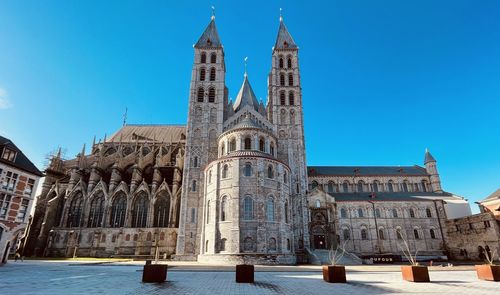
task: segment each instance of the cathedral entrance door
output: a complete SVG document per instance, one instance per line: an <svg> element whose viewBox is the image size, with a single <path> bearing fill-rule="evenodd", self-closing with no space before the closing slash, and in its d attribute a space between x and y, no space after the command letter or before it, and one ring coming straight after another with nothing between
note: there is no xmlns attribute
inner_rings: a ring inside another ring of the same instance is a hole
<svg viewBox="0 0 500 295"><path fill-rule="evenodd" d="M326 249L326 242L325 235L315 235L314 238L314 245L315 249Z"/></svg>

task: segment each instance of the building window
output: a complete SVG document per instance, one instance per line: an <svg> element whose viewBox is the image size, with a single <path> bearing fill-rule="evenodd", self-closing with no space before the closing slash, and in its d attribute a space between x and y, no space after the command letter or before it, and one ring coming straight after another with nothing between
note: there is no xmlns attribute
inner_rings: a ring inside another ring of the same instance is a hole
<svg viewBox="0 0 500 295"><path fill-rule="evenodd" d="M248 176L247 177L252 175L252 167L250 163L246 163L244 167L244 176Z"/></svg>
<svg viewBox="0 0 500 295"><path fill-rule="evenodd" d="M318 182L316 181L312 181L311 186L311 190L315 189L318 185Z"/></svg>
<svg viewBox="0 0 500 295"><path fill-rule="evenodd" d="M252 220L253 218L253 201L251 197L248 196L244 198L244 220Z"/></svg>
<svg viewBox="0 0 500 295"><path fill-rule="evenodd" d="M381 218L381 212L379 208L376 208L375 212L375 216L378 218Z"/></svg>
<svg viewBox="0 0 500 295"><path fill-rule="evenodd" d="M350 233L349 229L343 229L343 239L345 240L349 240L350 238Z"/></svg>
<svg viewBox="0 0 500 295"><path fill-rule="evenodd" d="M6 176L2 185L3 189L14 191L16 184L18 176L18 174L8 171L6 174Z"/></svg>
<svg viewBox="0 0 500 295"><path fill-rule="evenodd" d="M293 105L295 104L294 101L294 92L290 91L292 92L289 92L289 105Z"/></svg>
<svg viewBox="0 0 500 295"><path fill-rule="evenodd" d="M14 162L14 161L16 157L17 152L8 148L4 148L3 154L2 155L2 159L12 162Z"/></svg>
<svg viewBox="0 0 500 295"><path fill-rule="evenodd" d="M97 227L101 227L102 225L103 216L104 212L104 196L102 192L99 192L92 200L90 204L90 210L87 227L92 228Z"/></svg>
<svg viewBox="0 0 500 295"><path fill-rule="evenodd" d="M111 210L110 226L115 228L124 226L126 213L127 203L126 197L123 193L119 193L121 194L115 198L112 205Z"/></svg>
<svg viewBox="0 0 500 295"><path fill-rule="evenodd" d="M291 243L290 239L287 239L287 250L290 251L291 249Z"/></svg>
<svg viewBox="0 0 500 295"><path fill-rule="evenodd" d="M210 221L210 215L211 207L210 200L207 201L206 214L206 223L208 224Z"/></svg>
<svg viewBox="0 0 500 295"><path fill-rule="evenodd" d="M74 196L69 208L68 212L67 221L67 227L79 227L81 222L81 218L83 206L83 199L81 193L78 193L78 194Z"/></svg>
<svg viewBox="0 0 500 295"><path fill-rule="evenodd" d="M276 251L277 247L276 239L274 238L270 238L269 241L269 250L272 251Z"/></svg>
<svg viewBox="0 0 500 295"><path fill-rule="evenodd" d="M363 181L359 181L357 187L358 192L363 192L363 185L364 185Z"/></svg>
<svg viewBox="0 0 500 295"><path fill-rule="evenodd" d="M378 232L380 241L381 240L385 240L385 237L383 229L379 229Z"/></svg>
<svg viewBox="0 0 500 295"><path fill-rule="evenodd" d="M373 192L377 192L379 191L378 184L377 182L373 182L372 187Z"/></svg>
<svg viewBox="0 0 500 295"><path fill-rule="evenodd" d="M264 152L265 152L265 143L264 139L261 138L259 141L259 151Z"/></svg>
<svg viewBox="0 0 500 295"><path fill-rule="evenodd" d="M199 102L203 102L204 100L204 90L203 88L199 88L198 90L197 97L197 101Z"/></svg>
<svg viewBox="0 0 500 295"><path fill-rule="evenodd" d="M228 208L227 202L227 198L225 195L222 199L221 204L221 221L226 221L227 217L227 206Z"/></svg>
<svg viewBox="0 0 500 295"><path fill-rule="evenodd" d="M279 58L279 67L280 69L284 67L284 63L283 58Z"/></svg>
<svg viewBox="0 0 500 295"><path fill-rule="evenodd" d="M287 64L288 68L292 68L292 59L289 57L287 60Z"/></svg>
<svg viewBox="0 0 500 295"><path fill-rule="evenodd" d="M272 166L270 164L268 167L267 173L267 177L271 179L275 178L274 177L274 171Z"/></svg>
<svg viewBox="0 0 500 295"><path fill-rule="evenodd" d="M343 189L344 190L342 191L347 193L349 190L349 184L346 180L342 185Z"/></svg>
<svg viewBox="0 0 500 295"><path fill-rule="evenodd" d="M358 217L363 217L364 216L362 208L359 208L358 211Z"/></svg>
<svg viewBox="0 0 500 295"><path fill-rule="evenodd" d="M330 193L334 193L334 183L330 182L327 184L327 192Z"/></svg>
<svg viewBox="0 0 500 295"><path fill-rule="evenodd" d="M204 52L202 52L200 56L200 63L206 63L206 53Z"/></svg>
<svg viewBox="0 0 500 295"><path fill-rule="evenodd" d="M362 230L361 228L361 238L362 240L366 240L368 239L367 234L367 230L363 228Z"/></svg>
<svg viewBox="0 0 500 295"><path fill-rule="evenodd" d="M215 101L215 90L214 88L210 88L209 90L208 97L210 103L216 102Z"/></svg>
<svg viewBox="0 0 500 295"><path fill-rule="evenodd" d="M398 218L398 213L396 209L392 209L392 213L394 218Z"/></svg>
<svg viewBox="0 0 500 295"><path fill-rule="evenodd" d="M228 176L228 166L227 164L223 166L222 173L222 178L227 178Z"/></svg>
<svg viewBox="0 0 500 295"><path fill-rule="evenodd" d="M236 149L236 141L233 137L230 141L229 148L229 152L235 151Z"/></svg>
<svg viewBox="0 0 500 295"><path fill-rule="evenodd" d="M132 227L137 228L142 227L146 227L147 222L147 218L149 206L149 202L147 197L145 194L141 194L136 200L133 207L132 216Z"/></svg>
<svg viewBox="0 0 500 295"><path fill-rule="evenodd" d="M195 208L191 208L191 220L190 218L191 223L195 223L196 219L196 212Z"/></svg>
<svg viewBox="0 0 500 295"><path fill-rule="evenodd" d="M206 72L204 68L201 68L200 71L199 76L199 80L201 81L205 81Z"/></svg>
<svg viewBox="0 0 500 295"><path fill-rule="evenodd" d="M215 81L216 79L216 70L215 68L211 68L210 71L210 81Z"/></svg>
<svg viewBox="0 0 500 295"><path fill-rule="evenodd" d="M430 235L432 239L436 239L436 235L434 229L430 229Z"/></svg>
<svg viewBox="0 0 500 295"><path fill-rule="evenodd" d="M318 198L315 202L316 206L316 208L320 208L321 207L321 203L319 199Z"/></svg>
<svg viewBox="0 0 500 295"><path fill-rule="evenodd" d="M284 211L285 215L285 223L288 223L289 222L288 207L288 202L285 202L284 209L285 213Z"/></svg>
<svg viewBox="0 0 500 295"><path fill-rule="evenodd" d="M390 192L394 192L393 182L391 181L389 181L388 186L389 193Z"/></svg>
<svg viewBox="0 0 500 295"><path fill-rule="evenodd" d="M274 155L274 145L272 142L270 145L270 154L273 155Z"/></svg>
<svg viewBox="0 0 500 295"><path fill-rule="evenodd" d="M282 72L282 74L280 74L280 86L285 86L285 76Z"/></svg>
<svg viewBox="0 0 500 295"><path fill-rule="evenodd" d="M193 180L192 183L192 191L195 192L196 192L197 188L197 184L196 180Z"/></svg>
<svg viewBox="0 0 500 295"><path fill-rule="evenodd" d="M291 73L289 73L288 78L288 82L289 86L293 86L294 84L293 78L293 74Z"/></svg>
<svg viewBox="0 0 500 295"><path fill-rule="evenodd" d="M415 218L415 213L413 209L409 209L409 213L411 218Z"/></svg>
<svg viewBox="0 0 500 295"><path fill-rule="evenodd" d="M252 142L250 137L246 137L244 140L244 149L246 150L250 150L251 148L251 146Z"/></svg>
<svg viewBox="0 0 500 295"><path fill-rule="evenodd" d="M280 105L285 105L286 103L285 93L286 92L282 91L280 93Z"/></svg>
<svg viewBox="0 0 500 295"><path fill-rule="evenodd" d="M422 189L423 192L427 192L427 183L424 179L421 183Z"/></svg>
<svg viewBox="0 0 500 295"><path fill-rule="evenodd" d="M0 218L5 219L7 216L7 214L11 200L11 195L3 194L5 193L0 193Z"/></svg>
<svg viewBox="0 0 500 295"><path fill-rule="evenodd" d="M409 191L408 188L408 182L405 180L403 183L403 190L404 192L408 192Z"/></svg>
<svg viewBox="0 0 500 295"><path fill-rule="evenodd" d="M224 237L222 240L221 238L220 245L220 251L226 251L226 240Z"/></svg>
<svg viewBox="0 0 500 295"><path fill-rule="evenodd" d="M490 221L488 220L486 221L484 221L484 227L486 228L490 228L491 226Z"/></svg>
<svg viewBox="0 0 500 295"><path fill-rule="evenodd" d="M157 200L155 204L154 211L154 217L153 226L156 227L168 227L168 223L170 206L170 200L168 197L164 196L160 196Z"/></svg>
<svg viewBox="0 0 500 295"><path fill-rule="evenodd" d="M426 215L429 219L430 217L431 219L432 215L430 208L427 208L426 211Z"/></svg>
<svg viewBox="0 0 500 295"><path fill-rule="evenodd" d="M33 191L34 187L35 181L34 179L28 179L25 189L24 194L29 195L31 195Z"/></svg>
<svg viewBox="0 0 500 295"><path fill-rule="evenodd" d="M270 221L275 221L274 215L275 217L274 210L274 199L271 197L270 197L267 202L267 206L266 210L267 220Z"/></svg>
<svg viewBox="0 0 500 295"><path fill-rule="evenodd" d="M198 167L199 165L198 161L198 157L195 156L193 160L193 167Z"/></svg>
<svg viewBox="0 0 500 295"><path fill-rule="evenodd" d="M216 53L212 53L211 56L211 63L216 63L217 59Z"/></svg>
<svg viewBox="0 0 500 295"><path fill-rule="evenodd" d="M401 231L401 229L397 229L396 231L396 235L398 240L402 240L403 239Z"/></svg>
<svg viewBox="0 0 500 295"><path fill-rule="evenodd" d="M340 211L341 215L341 218L347 218L347 212L343 207Z"/></svg>
<svg viewBox="0 0 500 295"><path fill-rule="evenodd" d="M414 235L415 239L420 239L419 233L417 229L414 229Z"/></svg>

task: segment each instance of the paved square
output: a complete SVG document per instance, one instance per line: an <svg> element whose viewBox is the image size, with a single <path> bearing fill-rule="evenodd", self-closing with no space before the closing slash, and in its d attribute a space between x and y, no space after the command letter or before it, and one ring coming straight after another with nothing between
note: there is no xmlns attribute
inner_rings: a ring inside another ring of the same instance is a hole
<svg viewBox="0 0 500 295"><path fill-rule="evenodd" d="M107 264L93 265L53 262L24 261L26 262L12 262L0 268L0 294L7 294L316 294L374 294L423 293L456 294L497 294L500 286L499 282L478 281L475 271L430 271L431 283L413 283L402 281L400 272L394 271L371 271L347 270L348 284L329 284L323 281L320 271L277 271L255 272L255 284L236 284L234 272L228 271L200 271L169 269L167 282L163 284L145 284L141 282L142 269L141 265L111 265Z"/></svg>

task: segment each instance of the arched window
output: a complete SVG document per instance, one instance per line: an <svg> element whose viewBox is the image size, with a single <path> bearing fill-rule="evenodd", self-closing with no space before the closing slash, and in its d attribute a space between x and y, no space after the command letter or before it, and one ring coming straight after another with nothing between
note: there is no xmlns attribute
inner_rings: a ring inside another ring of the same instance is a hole
<svg viewBox="0 0 500 295"><path fill-rule="evenodd" d="M372 185L372 188L373 192L377 192L379 191L378 186L378 184L375 180Z"/></svg>
<svg viewBox="0 0 500 295"><path fill-rule="evenodd" d="M201 81L205 81L206 72L204 68L201 68L200 71L199 76L199 80Z"/></svg>
<svg viewBox="0 0 500 295"><path fill-rule="evenodd" d="M60 197L58 201L57 202L57 207L56 211L55 220L54 226L58 227L61 226L63 214L64 209L65 199L64 197Z"/></svg>
<svg viewBox="0 0 500 295"><path fill-rule="evenodd" d="M221 213L220 217L221 221L226 221L227 217L228 204L227 203L227 197L225 196L223 196L221 203Z"/></svg>
<svg viewBox="0 0 500 295"><path fill-rule="evenodd" d="M211 63L216 63L217 59L216 53L212 53L211 56Z"/></svg>
<svg viewBox="0 0 500 295"><path fill-rule="evenodd" d="M381 218L381 212L379 208L376 208L375 212L375 216L378 218Z"/></svg>
<svg viewBox="0 0 500 295"><path fill-rule="evenodd" d="M114 200L112 204L111 211L110 222L110 226L115 228L124 226L127 204L126 196L122 193L119 194Z"/></svg>
<svg viewBox="0 0 500 295"><path fill-rule="evenodd" d="M212 170L209 170L208 177L208 183L211 184L212 182Z"/></svg>
<svg viewBox="0 0 500 295"><path fill-rule="evenodd" d="M286 111L285 109L281 109L280 114L280 123L282 124L286 124Z"/></svg>
<svg viewBox="0 0 500 295"><path fill-rule="evenodd" d="M279 67L280 69L284 67L284 63L283 58L280 57L279 60Z"/></svg>
<svg viewBox="0 0 500 295"><path fill-rule="evenodd" d="M267 177L271 179L275 178L274 177L274 171L272 166L270 164L268 167L267 173Z"/></svg>
<svg viewBox="0 0 500 295"><path fill-rule="evenodd" d="M215 68L211 68L210 71L210 81L215 81L216 79L216 70Z"/></svg>
<svg viewBox="0 0 500 295"><path fill-rule="evenodd" d="M280 75L280 86L285 86L285 76L282 72Z"/></svg>
<svg viewBox="0 0 500 295"><path fill-rule="evenodd" d="M191 223L195 223L196 219L196 213L195 215L196 211L195 208L191 208Z"/></svg>
<svg viewBox="0 0 500 295"><path fill-rule="evenodd" d="M236 149L236 141L233 137L230 141L229 146L229 152L235 151Z"/></svg>
<svg viewBox="0 0 500 295"><path fill-rule="evenodd" d="M363 209L362 208L358 208L358 217L363 217L364 215Z"/></svg>
<svg viewBox="0 0 500 295"><path fill-rule="evenodd" d="M192 190L194 193L197 189L197 184L196 180L193 180L192 183Z"/></svg>
<svg viewBox="0 0 500 295"><path fill-rule="evenodd" d="M318 185L318 182L316 181L312 181L311 186L311 190L315 189Z"/></svg>
<svg viewBox="0 0 500 295"><path fill-rule="evenodd" d="M274 145L272 142L270 145L270 154L273 155L274 155Z"/></svg>
<svg viewBox="0 0 500 295"><path fill-rule="evenodd" d="M210 200L207 201L206 214L206 223L208 224L210 221L210 217L211 205Z"/></svg>
<svg viewBox="0 0 500 295"><path fill-rule="evenodd" d="M291 249L291 243L290 239L287 239L287 250L290 251Z"/></svg>
<svg viewBox="0 0 500 295"><path fill-rule="evenodd" d="M197 97L197 101L199 102L203 102L204 100L204 89L200 87L198 90Z"/></svg>
<svg viewBox="0 0 500 295"><path fill-rule="evenodd" d="M252 175L252 167L250 163L246 163L244 167L244 176L248 176L247 177Z"/></svg>
<svg viewBox="0 0 500 295"><path fill-rule="evenodd" d="M295 92L291 91L289 93L289 105L293 105L295 104L294 101L294 93Z"/></svg>
<svg viewBox="0 0 500 295"><path fill-rule="evenodd" d="M420 239L420 238L419 234L418 229L414 229L414 235L415 239Z"/></svg>
<svg viewBox="0 0 500 295"><path fill-rule="evenodd" d="M388 188L389 192L394 192L393 182L391 181L389 181L388 184Z"/></svg>
<svg viewBox="0 0 500 295"><path fill-rule="evenodd" d="M288 68L292 68L292 59L289 57L288 56L287 63Z"/></svg>
<svg viewBox="0 0 500 295"><path fill-rule="evenodd" d="M132 217L132 227L136 228L141 227L146 227L148 210L149 208L149 202L147 196L143 193L137 197L133 206Z"/></svg>
<svg viewBox="0 0 500 295"><path fill-rule="evenodd" d="M359 181L357 185L357 191L359 192L363 192L363 188L364 184L363 181Z"/></svg>
<svg viewBox="0 0 500 295"><path fill-rule="evenodd" d="M250 137L246 137L244 140L244 149L246 150L250 150L251 148L251 146L252 142Z"/></svg>
<svg viewBox="0 0 500 295"><path fill-rule="evenodd" d="M398 218L398 213L396 209L392 209L392 213L394 218Z"/></svg>
<svg viewBox="0 0 500 295"><path fill-rule="evenodd" d="M316 208L320 208L321 207L321 203L319 199L318 198L315 202Z"/></svg>
<svg viewBox="0 0 500 295"><path fill-rule="evenodd" d="M228 166L227 164L223 166L222 173L222 178L227 178L228 176Z"/></svg>
<svg viewBox="0 0 500 295"><path fill-rule="evenodd" d="M81 224L82 215L83 203L83 199L81 193L78 193L78 194L74 196L69 208L68 212L67 221L67 227L79 227Z"/></svg>
<svg viewBox="0 0 500 295"><path fill-rule="evenodd" d="M276 251L277 247L276 239L274 238L270 238L269 241L269 250L272 251Z"/></svg>
<svg viewBox="0 0 500 295"><path fill-rule="evenodd" d="M345 228L342 232L343 232L343 239L345 240L349 240L350 238L350 233L349 229Z"/></svg>
<svg viewBox="0 0 500 295"><path fill-rule="evenodd" d="M347 212L343 207L340 211L341 218L347 218Z"/></svg>
<svg viewBox="0 0 500 295"><path fill-rule="evenodd" d="M168 223L170 206L170 199L167 197L162 195L158 197L155 204L154 211L154 219L153 226L156 227L168 227Z"/></svg>
<svg viewBox="0 0 500 295"><path fill-rule="evenodd" d="M244 198L244 220L252 220L253 218L253 199L250 197L248 196Z"/></svg>
<svg viewBox="0 0 500 295"><path fill-rule="evenodd" d="M432 239L436 239L436 235L434 229L430 229L430 235Z"/></svg>
<svg viewBox="0 0 500 295"><path fill-rule="evenodd" d="M426 216L429 218L433 217L432 216L431 210L432 209L428 208L426 210Z"/></svg>
<svg viewBox="0 0 500 295"><path fill-rule="evenodd" d="M292 108L292 110L290 110L290 124L293 125L295 124L295 112Z"/></svg>
<svg viewBox="0 0 500 295"><path fill-rule="evenodd" d="M284 211L285 215L285 223L288 223L289 222L288 207L288 202L285 202L284 209L285 213Z"/></svg>
<svg viewBox="0 0 500 295"><path fill-rule="evenodd" d="M221 156L225 155L225 143L222 143L221 150Z"/></svg>
<svg viewBox="0 0 500 295"><path fill-rule="evenodd" d="M408 192L409 191L408 188L408 181L405 180L403 183L403 190L404 192Z"/></svg>
<svg viewBox="0 0 500 295"><path fill-rule="evenodd" d="M261 152L265 152L265 143L264 139L261 138L259 141L259 149Z"/></svg>
<svg viewBox="0 0 500 295"><path fill-rule="evenodd" d="M343 188L343 192L348 192L349 190L349 184L346 180L345 182L343 182L342 186Z"/></svg>
<svg viewBox="0 0 500 295"><path fill-rule="evenodd" d="M427 192L427 182L424 180L422 180L421 185L422 186L422 190L423 192Z"/></svg>
<svg viewBox="0 0 500 295"><path fill-rule="evenodd" d="M288 78L288 84L289 86L293 86L294 84L293 78L293 74L291 73L289 73Z"/></svg>
<svg viewBox="0 0 500 295"><path fill-rule="evenodd" d="M328 193L334 193L334 184L333 182L329 182L327 186L327 189Z"/></svg>
<svg viewBox="0 0 500 295"><path fill-rule="evenodd" d="M215 90L214 88L210 88L209 91L208 96L210 104L211 103L215 102Z"/></svg>
<svg viewBox="0 0 500 295"><path fill-rule="evenodd" d="M282 91L280 93L280 105L285 105L286 103L285 93L286 92Z"/></svg>
<svg viewBox="0 0 500 295"><path fill-rule="evenodd" d="M267 221L273 221L275 220L274 207L274 200L271 196L267 201L266 212Z"/></svg>
<svg viewBox="0 0 500 295"><path fill-rule="evenodd" d="M366 240L368 239L367 234L367 230L363 228L362 230L361 228L361 238L362 240Z"/></svg>
<svg viewBox="0 0 500 295"><path fill-rule="evenodd" d="M198 162L198 158L196 155L193 159L193 167L198 167L199 163Z"/></svg>
<svg viewBox="0 0 500 295"><path fill-rule="evenodd" d="M411 218L415 218L415 213L413 209L411 208L410 207L409 212Z"/></svg>
<svg viewBox="0 0 500 295"><path fill-rule="evenodd" d="M402 230L398 228L396 231L396 235L398 240L402 240L403 239L401 231Z"/></svg>
<svg viewBox="0 0 500 295"><path fill-rule="evenodd" d="M200 63L206 63L206 53L204 52L202 52L200 56Z"/></svg>
<svg viewBox="0 0 500 295"><path fill-rule="evenodd" d="M221 238L220 245L220 251L226 251L226 240L224 237L222 240Z"/></svg>

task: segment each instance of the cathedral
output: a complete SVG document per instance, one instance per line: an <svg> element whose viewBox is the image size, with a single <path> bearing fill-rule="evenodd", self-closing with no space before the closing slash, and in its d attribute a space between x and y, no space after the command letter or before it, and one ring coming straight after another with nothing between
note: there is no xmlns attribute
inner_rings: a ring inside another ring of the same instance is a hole
<svg viewBox="0 0 500 295"><path fill-rule="evenodd" d="M172 259L217 263L293 264L326 262L328 249L342 245L350 254L345 263L356 263L377 255L401 256L400 241L406 239L411 247L426 257L446 257L445 220L466 215L470 210L465 199L442 190L435 159L427 150L423 166L344 167L306 166L301 83L298 49L281 16L276 40L272 51L266 104L256 98L246 71L235 101L229 101L225 78L226 69L224 49L213 17L195 45L188 104L188 121L186 126L162 125L125 125L112 136L93 143L89 155L85 148L73 159L62 159L60 153L53 157L45 172L45 177L24 251L25 255L71 257L75 256L148 258L158 255Z"/></svg>

